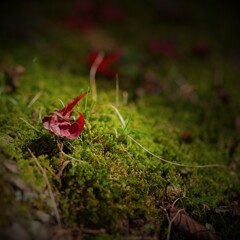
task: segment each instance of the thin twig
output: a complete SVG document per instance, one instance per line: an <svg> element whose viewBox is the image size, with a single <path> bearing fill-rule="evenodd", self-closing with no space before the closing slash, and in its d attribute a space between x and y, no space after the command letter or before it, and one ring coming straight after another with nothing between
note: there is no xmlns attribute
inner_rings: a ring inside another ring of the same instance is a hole
<svg viewBox="0 0 240 240"><path fill-rule="evenodd" d="M222 165L216 164L200 165L191 165L176 163L165 159L151 152L142 145L129 135L126 136L129 138L144 150L150 154L151 155L164 162L177 166L192 168L201 168L218 167L225 167Z"/></svg>
<svg viewBox="0 0 240 240"><path fill-rule="evenodd" d="M166 240L169 240L170 239L170 235L172 226L172 224L176 218L177 218L180 213L184 211L184 209L182 209L178 210L178 211L174 217L169 221L168 230L168 232Z"/></svg>
<svg viewBox="0 0 240 240"><path fill-rule="evenodd" d="M168 222L168 231L166 240L169 240L170 238L171 231L172 225L172 224L180 212L184 211L184 209L180 209L172 219L170 219L170 218L166 209L166 208L160 206L161 209L165 212ZM179 197L181 198L177 198L171 206L171 208L173 208L177 202L178 201L186 197Z"/></svg>
<svg viewBox="0 0 240 240"><path fill-rule="evenodd" d="M44 168L43 168L38 160L30 149L30 148L27 147L27 148L33 159L37 165L43 176L45 180L46 184L48 188L49 193L53 206L56 217L57 222L60 227L61 225L61 221L60 216L58 211L57 206L53 193L51 186L45 171Z"/></svg>
<svg viewBox="0 0 240 240"><path fill-rule="evenodd" d="M94 101L97 101L97 93L96 82L95 78L97 70L102 61L104 57L104 53L102 52L100 52L92 65L90 71L90 83L91 87L92 95Z"/></svg>

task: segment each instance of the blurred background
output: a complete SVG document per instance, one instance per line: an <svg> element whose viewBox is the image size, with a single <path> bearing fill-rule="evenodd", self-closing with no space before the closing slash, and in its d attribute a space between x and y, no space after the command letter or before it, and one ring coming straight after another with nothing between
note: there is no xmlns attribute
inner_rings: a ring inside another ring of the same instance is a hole
<svg viewBox="0 0 240 240"><path fill-rule="evenodd" d="M180 62L191 59L192 57L209 59L214 56L216 61L221 54L228 58L238 69L240 60L239 38L240 32L240 18L237 5L234 1L221 1L213 0L196 2L185 0L171 0L129 1L125 0L121 1L82 0L60 1L49 0L45 1L36 1L24 0L22 1L3 1L0 8L0 36L2 56L6 50L9 54L17 48L14 54L14 59L21 58L41 58L43 64L56 64L63 67L68 67L74 72L86 73L100 50L109 52L108 66L118 65L114 70L98 69L106 77L113 77L117 73L123 76L131 78L138 76L139 66L155 65L160 61L167 61ZM59 57L52 61L54 53L57 48ZM26 45L32 54L24 54Z"/></svg>
<svg viewBox="0 0 240 240"><path fill-rule="evenodd" d="M239 46L238 42L240 29L239 25L240 19L237 5L235 1L225 1L209 0L195 2L187 0L169 0L133 1L116 1L86 0L56 1L52 0L46 1L32 1L28 0L18 1L5 1L1 3L0 14L0 20L1 40L11 41L33 41L34 37L39 37L38 34L42 35L46 29L67 28L71 28L78 32L82 33L99 29L111 29L113 37L133 44L138 44L153 37L165 37L177 44L182 41L186 41L191 37L197 40L205 40L206 45L214 36L216 41L215 44L221 45L224 49L239 50ZM187 30L190 36L185 36Z"/></svg>

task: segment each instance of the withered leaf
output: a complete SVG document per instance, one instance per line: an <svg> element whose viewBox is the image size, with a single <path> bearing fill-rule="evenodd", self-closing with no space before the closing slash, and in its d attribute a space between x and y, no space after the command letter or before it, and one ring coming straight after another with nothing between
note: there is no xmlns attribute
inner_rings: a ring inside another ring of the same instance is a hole
<svg viewBox="0 0 240 240"><path fill-rule="evenodd" d="M204 226L199 223L183 212L179 212L179 209L175 208L170 203L167 207L167 211L169 215L170 220L172 220L174 225L179 232L189 239L200 240L219 240L222 238L215 233L211 232Z"/></svg>

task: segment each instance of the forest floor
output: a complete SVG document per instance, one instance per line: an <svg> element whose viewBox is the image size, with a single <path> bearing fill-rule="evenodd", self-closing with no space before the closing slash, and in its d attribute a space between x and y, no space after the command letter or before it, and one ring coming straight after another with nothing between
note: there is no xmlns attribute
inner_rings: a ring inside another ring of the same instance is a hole
<svg viewBox="0 0 240 240"><path fill-rule="evenodd" d="M8 31L1 40L0 59L1 72L0 79L0 184L1 188L0 205L0 239L7 239L171 239L239 239L240 233L240 116L239 79L240 53L234 41L230 42L229 37L234 29L224 25L225 33L221 32L222 26L210 21L207 27L194 14L175 6L141 6L136 10L134 4L106 4L95 6L95 1L84 1L86 6L70 5L55 18L32 23L19 15L20 28L16 31L9 20ZM86 91L87 95L75 106L71 119L75 120L79 111L85 118L84 130L76 139L60 138L48 132L43 126L42 119L54 111L62 109L69 101ZM96 65L96 57L101 61Z"/></svg>

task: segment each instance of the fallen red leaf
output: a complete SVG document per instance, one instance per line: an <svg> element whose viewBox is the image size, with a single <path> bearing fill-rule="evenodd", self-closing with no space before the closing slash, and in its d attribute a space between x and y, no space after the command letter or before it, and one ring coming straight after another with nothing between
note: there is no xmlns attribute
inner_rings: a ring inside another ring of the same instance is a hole
<svg viewBox="0 0 240 240"><path fill-rule="evenodd" d="M97 72L107 77L112 77L116 76L117 72L117 70L113 65L121 58L122 54L120 50L115 50L117 51L114 51L105 55L102 61L98 67ZM99 51L97 50L93 50L89 53L87 61L90 67L92 66L96 59L99 54Z"/></svg>
<svg viewBox="0 0 240 240"><path fill-rule="evenodd" d="M74 139L78 137L83 130L84 126L84 117L79 111L78 114L79 116L77 120L72 124L71 124L70 120L70 116L74 107L78 102L80 100L84 97L85 97L86 93L84 93L68 102L67 105L63 109L50 113L48 116L44 117L42 121L45 129L48 129L50 133L60 137L65 137L69 139Z"/></svg>
<svg viewBox="0 0 240 240"><path fill-rule="evenodd" d="M169 58L174 58L178 56L177 50L173 44L169 41L162 39L151 39L148 44L148 47L151 52L155 54L159 54Z"/></svg>

